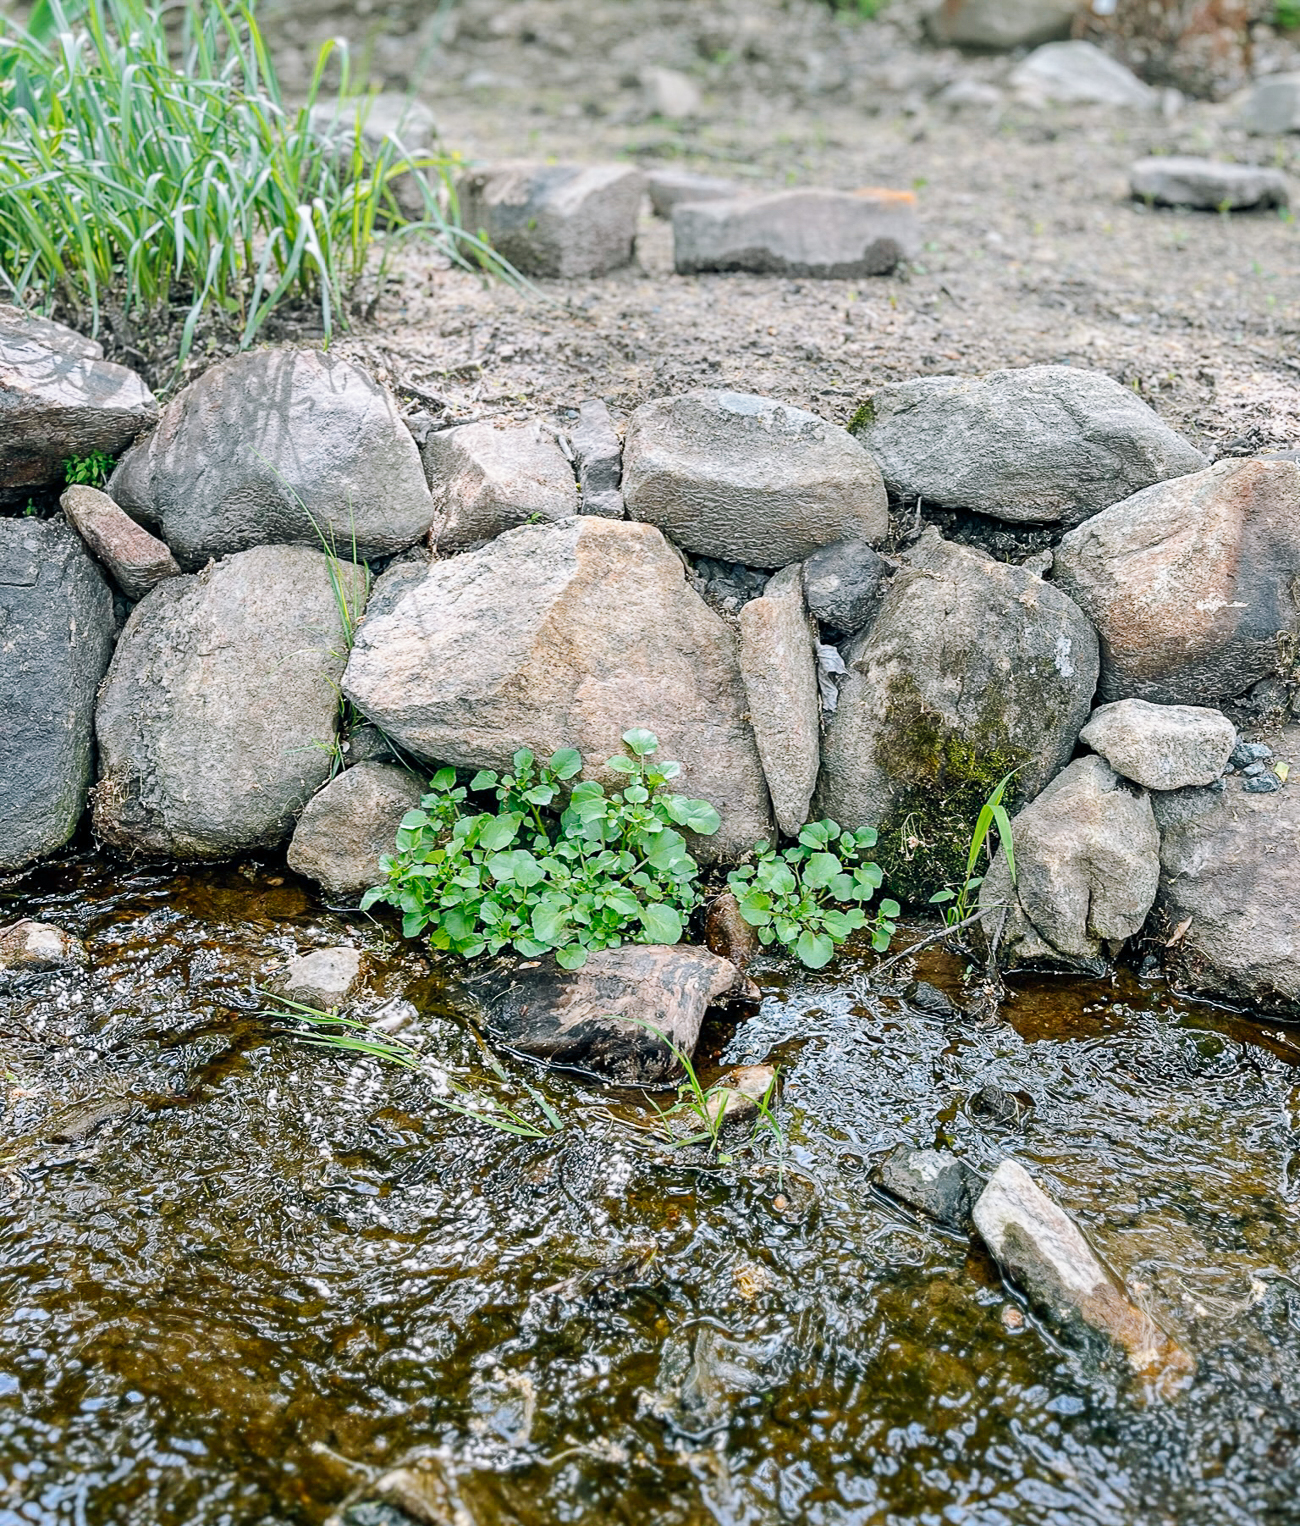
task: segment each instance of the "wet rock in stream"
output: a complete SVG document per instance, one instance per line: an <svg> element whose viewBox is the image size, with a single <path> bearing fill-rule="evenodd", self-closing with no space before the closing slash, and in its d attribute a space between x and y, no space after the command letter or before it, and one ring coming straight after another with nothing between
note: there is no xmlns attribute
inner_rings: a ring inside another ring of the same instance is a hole
<svg viewBox="0 0 1300 1526"><path fill-rule="evenodd" d="M47 971L61 968L85 966L89 961L85 947L80 939L53 925L25 919L0 929L0 971Z"/></svg>
<svg viewBox="0 0 1300 1526"><path fill-rule="evenodd" d="M880 1185L893 1197L931 1218L944 1228L956 1233L970 1230L972 1205L983 1185L982 1179L963 1162L947 1151L917 1148L903 1143L890 1153L880 1168Z"/></svg>

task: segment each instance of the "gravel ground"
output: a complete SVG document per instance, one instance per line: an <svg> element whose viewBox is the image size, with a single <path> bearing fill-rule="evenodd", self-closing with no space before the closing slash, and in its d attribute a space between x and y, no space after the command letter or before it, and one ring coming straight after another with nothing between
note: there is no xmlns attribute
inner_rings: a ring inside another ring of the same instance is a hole
<svg viewBox="0 0 1300 1526"><path fill-rule="evenodd" d="M952 110L939 93L957 79L1002 83L1014 61L926 47L914 15L898 4L875 22L836 22L824 5L683 6L672 0L630 0L618 5L532 0L492 6L464 0L451 42L431 54L394 8L368 46L371 71L388 86L406 82L382 61L397 56L437 114L446 144L473 160L519 157L666 163L734 176L758 187L883 185L917 189L926 242L918 263L900 276L855 282L673 275L669 227L646 214L632 267L594 281L544 282L527 294L438 267L415 246L400 259L371 322L341 343L443 421L503 412L561 413L584 396L604 396L618 418L647 397L693 386L722 385L776 396L844 421L873 385L909 376L1050 362L1100 368L1136 390L1212 455L1300 444L1300 236L1291 215L1155 212L1126 199L1126 166L1142 153L1180 152L1283 165L1300 181L1300 139L1251 139L1234 126L1235 103L1187 102L1174 113L1143 115L1102 108L1027 108L1004 90L1000 104ZM647 62L687 69L705 93L698 121L672 124L646 115L636 70ZM286 21L279 40L290 78L315 38L307 26ZM1256 52L1264 68L1291 62L1280 42ZM337 11L313 18L317 30L358 18Z"/></svg>

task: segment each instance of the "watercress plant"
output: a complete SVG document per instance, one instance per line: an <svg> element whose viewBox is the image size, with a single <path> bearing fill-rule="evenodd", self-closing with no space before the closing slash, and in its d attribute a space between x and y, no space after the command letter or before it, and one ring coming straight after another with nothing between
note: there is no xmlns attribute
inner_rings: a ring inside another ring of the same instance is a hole
<svg viewBox="0 0 1300 1526"><path fill-rule="evenodd" d="M652 761L659 744L652 732L636 728L622 735L628 752L607 760L606 768L627 780L621 790L608 791L596 780L569 784L584 768L579 752L565 748L541 764L528 748L515 752L510 774L482 770L462 786L451 767L437 772L419 809L406 813L398 833L396 853L381 862L388 882L365 893L362 909L384 900L401 910L406 937L427 933L433 947L469 958L510 948L528 958L552 951L562 968L580 969L590 951L632 942L673 944L681 940L686 918L698 902L698 867L679 828L709 836L721 825L716 811L706 802L664 792L666 784L681 771L678 763ZM471 795L494 792L497 811L475 810Z"/></svg>
<svg viewBox="0 0 1300 1526"><path fill-rule="evenodd" d="M878 840L875 829L843 830L831 819L803 826L797 844L780 852L764 841L755 846L755 863L739 866L727 879L745 921L756 928L764 946L778 942L796 954L805 967L823 968L834 955L835 947L857 929L870 928L873 947L880 952L888 948L901 907L891 899L882 900L873 919L864 909L882 883L882 870L863 856Z"/></svg>

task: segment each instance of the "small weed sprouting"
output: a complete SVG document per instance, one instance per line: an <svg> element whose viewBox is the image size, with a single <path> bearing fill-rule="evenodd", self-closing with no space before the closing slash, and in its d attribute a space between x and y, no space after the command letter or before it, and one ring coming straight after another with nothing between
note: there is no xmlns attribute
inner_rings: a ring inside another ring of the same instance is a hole
<svg viewBox="0 0 1300 1526"><path fill-rule="evenodd" d="M1012 884L1016 882L1014 850L1009 816L1003 804L1003 796L1014 774L1014 769L1002 778L980 810L970 841L964 879L959 888L947 887L930 897L930 904L944 907L943 915L949 928L965 922L970 913L970 897L982 884L984 876L975 872L982 854L986 848L991 829L996 823L1001 849L1005 857Z"/></svg>
<svg viewBox="0 0 1300 1526"><path fill-rule="evenodd" d="M115 463L113 457L101 450L93 450L84 456L68 458L63 462L65 486L78 485L102 488L107 481Z"/></svg>
<svg viewBox="0 0 1300 1526"><path fill-rule="evenodd" d="M544 1126L502 1102L486 1102L439 1071L433 1071L417 1049L396 1036L378 1033L364 1022L264 992L260 994L278 1005L262 1008L258 1016L303 1025L275 1030L308 1046L364 1055L422 1074L434 1082L449 1087L451 1096L435 1094L431 1100L438 1108L488 1125L497 1131L525 1138L543 1138L563 1130L562 1120L539 1093L525 1084L525 1088L543 1116Z"/></svg>
<svg viewBox="0 0 1300 1526"><path fill-rule="evenodd" d="M635 728L622 734L628 753L609 759L606 766L628 782L609 794L597 780L566 787L583 769L582 757L572 748L559 751L543 764L525 747L514 754L512 774L482 770L463 787L450 767L438 771L419 809L406 813L399 830L396 853L382 861L388 882L365 893L362 910L382 901L399 908L408 938L427 932L432 946L469 958L510 948L529 959L552 951L563 969L581 968L590 950L621 946L623 942L675 944L682 938L686 918L698 903L697 866L678 827L704 835L717 832L721 820L709 803L664 792L680 765L652 762L659 741L650 731ZM477 812L466 804L471 793L494 791L498 810Z"/></svg>
<svg viewBox="0 0 1300 1526"><path fill-rule="evenodd" d="M889 946L901 907L889 898L882 901L873 920L864 909L882 883L880 867L863 856L876 842L876 831L870 827L851 833L829 819L803 827L796 845L779 852L764 841L756 845L756 862L734 870L727 879L745 921L756 928L762 944L780 943L809 968L823 968L834 955L835 947L856 930L870 928L873 947L883 953Z"/></svg>

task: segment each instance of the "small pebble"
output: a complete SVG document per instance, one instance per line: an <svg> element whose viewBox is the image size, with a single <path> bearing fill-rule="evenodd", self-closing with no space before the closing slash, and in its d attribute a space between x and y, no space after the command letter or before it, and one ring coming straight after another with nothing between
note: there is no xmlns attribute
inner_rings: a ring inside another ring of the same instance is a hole
<svg viewBox="0 0 1300 1526"><path fill-rule="evenodd" d="M1261 761L1256 761L1247 765L1242 769L1242 773L1248 777L1256 777L1264 772L1265 764Z"/></svg>
<svg viewBox="0 0 1300 1526"><path fill-rule="evenodd" d="M773 1208L778 1211L783 1211L789 1206L788 1201L783 1195L779 1194L773 1198Z"/></svg>
<svg viewBox="0 0 1300 1526"><path fill-rule="evenodd" d="M1276 775L1269 773L1263 773L1257 776L1246 779L1243 784L1243 792L1258 793L1266 793L1275 791L1281 788L1281 781Z"/></svg>
<svg viewBox="0 0 1300 1526"><path fill-rule="evenodd" d="M1001 1313L1002 1322L1007 1331L1013 1333L1020 1333L1025 1328L1025 1318L1021 1309L1013 1304L1008 1304L1003 1306Z"/></svg>

